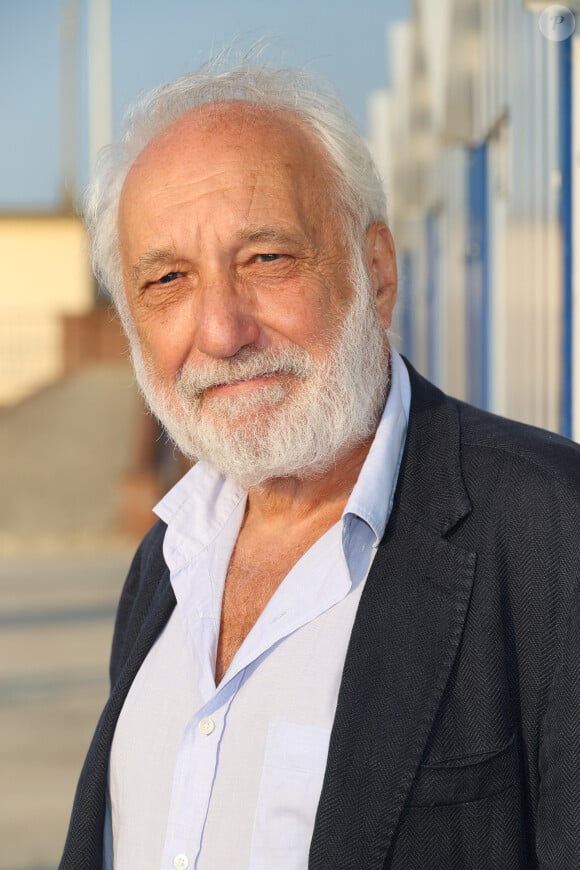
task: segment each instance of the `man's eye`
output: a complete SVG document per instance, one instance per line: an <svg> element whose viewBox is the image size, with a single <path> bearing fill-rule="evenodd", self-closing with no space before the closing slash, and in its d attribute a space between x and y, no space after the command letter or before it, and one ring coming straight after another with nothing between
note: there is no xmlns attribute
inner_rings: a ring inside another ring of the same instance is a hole
<svg viewBox="0 0 580 870"><path fill-rule="evenodd" d="M162 284L168 284L176 280L184 274L180 272L170 272L160 278L157 283Z"/></svg>
<svg viewBox="0 0 580 870"><path fill-rule="evenodd" d="M274 253L266 253L262 254L257 254L255 258L257 262L272 262L280 258L282 255Z"/></svg>

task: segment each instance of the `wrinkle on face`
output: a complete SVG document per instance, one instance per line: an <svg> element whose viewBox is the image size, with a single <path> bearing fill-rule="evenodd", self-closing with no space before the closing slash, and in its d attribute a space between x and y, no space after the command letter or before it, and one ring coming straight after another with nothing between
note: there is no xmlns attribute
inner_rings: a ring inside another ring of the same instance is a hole
<svg viewBox="0 0 580 870"><path fill-rule="evenodd" d="M333 178L319 144L290 115L225 104L218 109L202 107L184 115L145 148L127 175L118 211L123 272L129 305L141 341L161 378L170 379L185 363L215 352L198 340L207 310L201 310L202 298L214 305L214 322L226 330L239 329L241 346L251 335L256 349L294 343L321 356L338 329L352 297L349 252L342 238L342 223L337 217ZM260 269L252 257L256 250L288 257L288 266ZM161 287L157 286L164 270L179 273L179 279ZM228 341L221 346L231 348L236 344ZM259 326L248 327L251 319Z"/></svg>

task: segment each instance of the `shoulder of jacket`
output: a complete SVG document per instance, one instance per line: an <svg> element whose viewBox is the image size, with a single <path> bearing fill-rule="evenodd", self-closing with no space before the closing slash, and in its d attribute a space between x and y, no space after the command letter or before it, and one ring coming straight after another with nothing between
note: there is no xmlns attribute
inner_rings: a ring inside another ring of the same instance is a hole
<svg viewBox="0 0 580 870"><path fill-rule="evenodd" d="M527 519L538 512L547 519L550 513L569 527L580 524L580 446L556 433L494 415L458 401L456 401L460 423L460 447L462 471L471 499L476 492L486 493L490 504L495 504L498 513L503 515L510 505L513 511Z"/></svg>

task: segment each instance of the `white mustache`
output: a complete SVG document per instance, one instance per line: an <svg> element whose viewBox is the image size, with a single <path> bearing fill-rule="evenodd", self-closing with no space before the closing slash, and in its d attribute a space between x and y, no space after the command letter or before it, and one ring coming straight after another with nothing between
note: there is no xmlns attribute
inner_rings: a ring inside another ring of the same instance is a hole
<svg viewBox="0 0 580 870"><path fill-rule="evenodd" d="M313 366L312 356L300 348L272 351L243 352L236 358L207 362L201 366L183 367L177 379L176 389L181 398L195 399L205 391L214 387L228 385L260 377L289 374L304 378L311 373Z"/></svg>

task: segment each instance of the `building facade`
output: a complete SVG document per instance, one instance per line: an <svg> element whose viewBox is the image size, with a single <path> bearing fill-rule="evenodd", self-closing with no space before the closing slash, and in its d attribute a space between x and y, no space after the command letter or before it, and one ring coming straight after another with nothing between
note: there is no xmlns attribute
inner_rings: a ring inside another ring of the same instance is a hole
<svg viewBox="0 0 580 870"><path fill-rule="evenodd" d="M11 214L0 214L0 261L2 265L3 286L0 295L0 406L8 405L59 379L65 371L64 317L84 315L92 309L94 304L94 286L89 264L85 231L80 218L67 213Z"/></svg>
<svg viewBox="0 0 580 870"><path fill-rule="evenodd" d="M400 293L398 320L395 327L402 350L420 370L446 390L490 410L580 439L580 246L580 35L575 29L574 7L524 0L415 0L411 21L396 26L389 35L392 89L385 95L375 95L371 103L371 145L384 172L390 201L390 219L399 251Z"/></svg>

